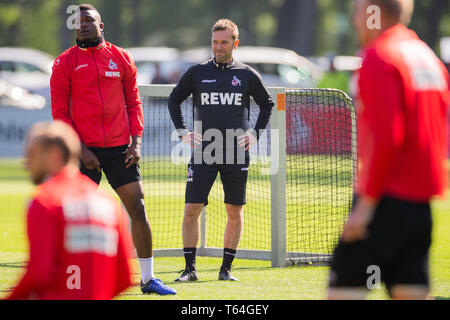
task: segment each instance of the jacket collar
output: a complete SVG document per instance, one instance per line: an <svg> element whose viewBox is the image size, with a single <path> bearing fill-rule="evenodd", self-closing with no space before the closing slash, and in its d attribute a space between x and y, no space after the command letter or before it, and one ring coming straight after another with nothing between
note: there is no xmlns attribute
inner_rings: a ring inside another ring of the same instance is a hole
<svg viewBox="0 0 450 320"><path fill-rule="evenodd" d="M235 64L234 59L229 63L220 63L216 62L216 60L214 56L212 59L214 65L220 70L225 70L230 68Z"/></svg>
<svg viewBox="0 0 450 320"><path fill-rule="evenodd" d="M76 45L80 50L85 51L92 51L99 50L105 47L106 45L106 41L103 39L101 43L96 46L92 47L84 48L82 48L77 45Z"/></svg>

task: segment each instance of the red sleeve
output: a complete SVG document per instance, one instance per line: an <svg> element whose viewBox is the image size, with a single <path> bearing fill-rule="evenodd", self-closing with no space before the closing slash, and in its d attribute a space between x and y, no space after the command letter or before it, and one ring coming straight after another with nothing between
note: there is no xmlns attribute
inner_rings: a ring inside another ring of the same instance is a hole
<svg viewBox="0 0 450 320"><path fill-rule="evenodd" d="M73 127L72 121L70 117L69 107L70 87L70 81L67 72L67 66L66 55L62 55L55 60L52 71L50 82L52 115L54 120L60 120L65 122Z"/></svg>
<svg viewBox="0 0 450 320"><path fill-rule="evenodd" d="M27 222L29 245L29 260L26 272L22 279L7 299L11 300L28 299L33 298L35 293L39 297L39 292L47 286L51 281L55 264L56 248L56 227L51 217L39 201L33 200L28 211Z"/></svg>
<svg viewBox="0 0 450 320"><path fill-rule="evenodd" d="M379 198L383 192L384 184L388 177L395 157L404 140L404 130L405 126L404 111L403 86L401 77L398 70L391 65L375 57L367 58L360 75L360 91L361 99L363 103L365 124L368 126L364 130L368 135L365 140L365 145L359 147L364 148L365 155L361 170L361 179L359 187L361 193L375 198Z"/></svg>
<svg viewBox="0 0 450 320"><path fill-rule="evenodd" d="M124 51L124 56L125 66L126 70L123 82L123 86L125 102L127 108L127 112L129 120L130 130L131 136L142 136L144 125L144 119L142 105L140 98L139 93L137 82L137 69L133 60L131 56L128 52Z"/></svg>

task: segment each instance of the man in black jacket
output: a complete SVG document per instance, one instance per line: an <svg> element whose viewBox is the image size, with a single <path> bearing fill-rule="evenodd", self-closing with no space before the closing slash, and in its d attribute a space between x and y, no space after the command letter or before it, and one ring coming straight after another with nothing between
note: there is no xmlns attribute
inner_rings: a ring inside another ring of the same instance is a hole
<svg viewBox="0 0 450 320"><path fill-rule="evenodd" d="M182 232L186 266L184 272L174 281L196 281L198 277L195 267L195 258L200 232L199 218L203 208L208 202L208 195L219 171L225 194L225 202L228 219L225 231L223 261L219 274L219 280L237 280L230 272L243 229L243 206L246 202L246 187L249 164L249 148L256 143L261 131L265 129L269 121L274 103L257 72L248 66L233 59L233 52L239 44L237 27L231 20L221 19L212 26L212 49L214 57L206 62L196 65L188 69L172 92L169 98L169 111L180 139L193 147L193 154L189 164L185 200L185 208ZM191 94L193 95L194 113L194 132L189 132L185 125L180 105ZM250 97L258 104L260 111L255 127L249 128Z"/></svg>

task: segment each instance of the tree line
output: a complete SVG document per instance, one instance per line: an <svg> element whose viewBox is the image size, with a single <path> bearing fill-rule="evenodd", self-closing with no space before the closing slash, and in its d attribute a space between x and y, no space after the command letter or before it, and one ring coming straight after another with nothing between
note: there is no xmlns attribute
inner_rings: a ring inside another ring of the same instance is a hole
<svg viewBox="0 0 450 320"><path fill-rule="evenodd" d="M66 27L66 21L69 16L67 9L69 5L89 2L99 10L105 23L105 36L108 40L122 47L141 46L167 46L182 49L209 45L210 37L210 28L217 19L225 17L230 18L236 22L240 29L241 45L254 45L277 46L291 49L302 55L309 56L313 55L344 54L353 55L357 49L354 33L350 22L353 0L234 0L222 1L200 0L88 0L84 1L56 0L0 0L0 46L32 47L56 55L74 44L74 33ZM441 37L450 35L450 0L415 0L416 9L410 26L434 49L439 53L439 41Z"/></svg>

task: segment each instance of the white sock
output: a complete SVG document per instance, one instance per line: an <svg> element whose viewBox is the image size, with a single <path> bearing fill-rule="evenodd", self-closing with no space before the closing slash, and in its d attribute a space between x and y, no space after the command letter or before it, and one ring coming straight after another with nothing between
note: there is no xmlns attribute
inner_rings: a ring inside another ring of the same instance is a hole
<svg viewBox="0 0 450 320"><path fill-rule="evenodd" d="M138 261L140 266L142 283L144 284L151 280L151 279L155 278L153 271L153 257L149 257L151 258L138 258Z"/></svg>

